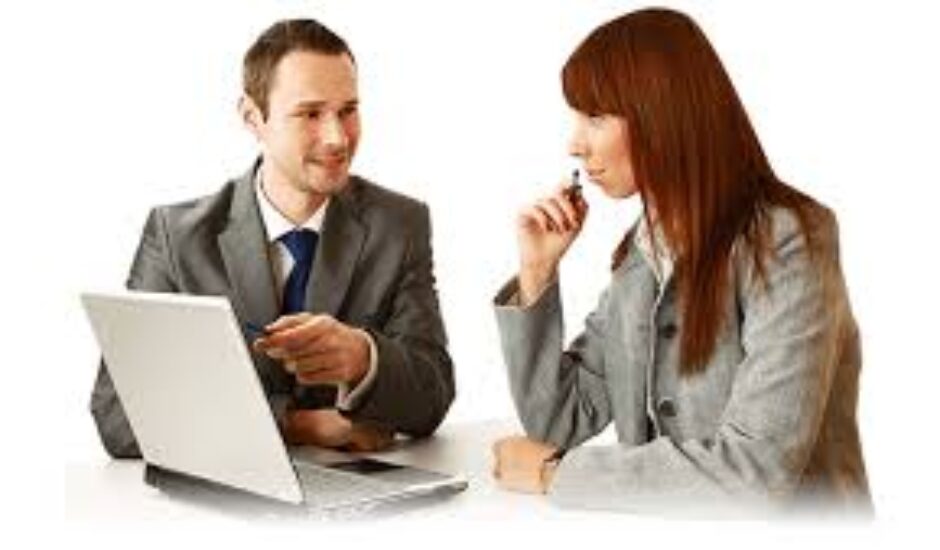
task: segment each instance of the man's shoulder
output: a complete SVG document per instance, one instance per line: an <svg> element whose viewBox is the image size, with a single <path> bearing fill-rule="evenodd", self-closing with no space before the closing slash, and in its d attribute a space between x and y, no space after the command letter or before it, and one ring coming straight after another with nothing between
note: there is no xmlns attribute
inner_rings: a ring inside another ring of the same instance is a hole
<svg viewBox="0 0 940 550"><path fill-rule="evenodd" d="M183 201L156 206L152 215L158 217L166 230L175 233L181 232L186 233L206 231L217 232L225 226L229 217L236 186L239 180L234 179L228 181L219 189L213 193Z"/></svg>
<svg viewBox="0 0 940 550"><path fill-rule="evenodd" d="M354 204L359 216L370 222L388 226L392 230L395 226L402 227L411 226L428 218L428 208L422 201L385 187L359 176L353 176L348 195Z"/></svg>
<svg viewBox="0 0 940 550"><path fill-rule="evenodd" d="M363 208L373 208L383 210L395 210L399 209L410 210L425 208L420 200L380 185L361 176L351 176L352 192L358 205Z"/></svg>

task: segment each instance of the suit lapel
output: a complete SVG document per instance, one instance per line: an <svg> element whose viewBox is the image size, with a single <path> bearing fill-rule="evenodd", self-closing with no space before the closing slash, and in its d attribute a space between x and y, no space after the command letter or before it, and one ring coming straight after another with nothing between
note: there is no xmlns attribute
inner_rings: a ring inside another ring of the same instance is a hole
<svg viewBox="0 0 940 550"><path fill-rule="evenodd" d="M357 197L357 181L354 177L345 191L333 197L329 204L325 217L306 295L306 310L316 313L326 313L333 316L337 316L341 307L363 247L367 233L367 228L360 218Z"/></svg>
<svg viewBox="0 0 940 550"><path fill-rule="evenodd" d="M219 235L218 240L224 264L234 295L233 303L241 318L260 325L273 321L278 315L278 303L267 250L266 233L257 205L254 186L257 164L242 178L236 182L227 226Z"/></svg>
<svg viewBox="0 0 940 550"><path fill-rule="evenodd" d="M615 319L612 323L614 338L608 338L609 356L614 359L611 364L617 365L616 376L622 377L623 383L617 385L617 400L626 412L627 422L617 422L619 440L631 444L640 444L648 440L647 418L649 414L649 400L647 396L653 381L649 375L647 358L652 345L650 333L654 330L649 326L651 313L655 309L657 290L655 275L646 263L642 253L634 244L635 226L626 238L630 239L627 256L614 275L612 294L616 302L610 310L616 312Z"/></svg>

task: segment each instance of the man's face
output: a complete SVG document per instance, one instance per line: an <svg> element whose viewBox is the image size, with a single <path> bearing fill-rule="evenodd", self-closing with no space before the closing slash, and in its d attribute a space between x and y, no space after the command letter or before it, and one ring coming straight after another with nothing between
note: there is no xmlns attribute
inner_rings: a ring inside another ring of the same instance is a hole
<svg viewBox="0 0 940 550"><path fill-rule="evenodd" d="M268 115L265 120L256 106L252 105L254 119L249 124L262 146L265 184L278 186L287 185L298 191L333 195L346 185L350 166L360 135L356 68L350 57L344 54L332 55L306 51L294 51L283 57L276 67L268 97Z"/></svg>

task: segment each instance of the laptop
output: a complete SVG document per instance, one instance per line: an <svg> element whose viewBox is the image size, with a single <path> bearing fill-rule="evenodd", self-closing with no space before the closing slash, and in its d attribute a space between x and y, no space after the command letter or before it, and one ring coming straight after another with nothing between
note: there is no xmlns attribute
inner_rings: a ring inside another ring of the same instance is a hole
<svg viewBox="0 0 940 550"><path fill-rule="evenodd" d="M316 512L372 510L375 506L408 499L448 494L465 489L468 483L461 477L354 455L285 445L250 354L246 338L227 298L222 297L122 291L82 294L81 299L146 464L145 481L167 491L191 488L195 491L255 497L269 503Z"/></svg>

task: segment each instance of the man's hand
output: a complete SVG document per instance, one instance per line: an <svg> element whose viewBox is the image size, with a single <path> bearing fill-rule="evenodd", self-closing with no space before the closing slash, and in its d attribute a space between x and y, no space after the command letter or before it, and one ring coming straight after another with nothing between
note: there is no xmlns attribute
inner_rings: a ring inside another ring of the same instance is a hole
<svg viewBox="0 0 940 550"><path fill-rule="evenodd" d="M395 442L392 430L369 424L355 423L344 417L336 409L321 409L313 410L301 409L288 411L285 420L284 432L286 441L292 445L312 445L330 448L340 448L354 452L375 452L387 449Z"/></svg>
<svg viewBox="0 0 940 550"><path fill-rule="evenodd" d="M322 447L335 448L344 446L350 442L352 430L352 423L335 409L318 409L314 410L300 409L287 411L285 419L284 434L286 441L292 445L314 445Z"/></svg>
<svg viewBox="0 0 940 550"><path fill-rule="evenodd" d="M387 450L391 447L394 442L394 432L390 429L370 424L366 424L354 422L352 428L349 440L344 449L351 452L375 452Z"/></svg>
<svg viewBox="0 0 940 550"><path fill-rule="evenodd" d="M285 369L295 374L298 383L306 385L348 383L352 386L358 384L367 373L370 359L370 348L367 335L363 330L346 325L327 315L315 315L308 313L299 313L280 317L275 323L265 326L265 335L253 342L253 349L283 362Z"/></svg>
<svg viewBox="0 0 940 550"><path fill-rule="evenodd" d="M493 447L495 461L493 475L502 488L513 491L542 494L546 492L551 483L554 467L544 462L556 451L555 447L521 436L514 436L498 440Z"/></svg>

